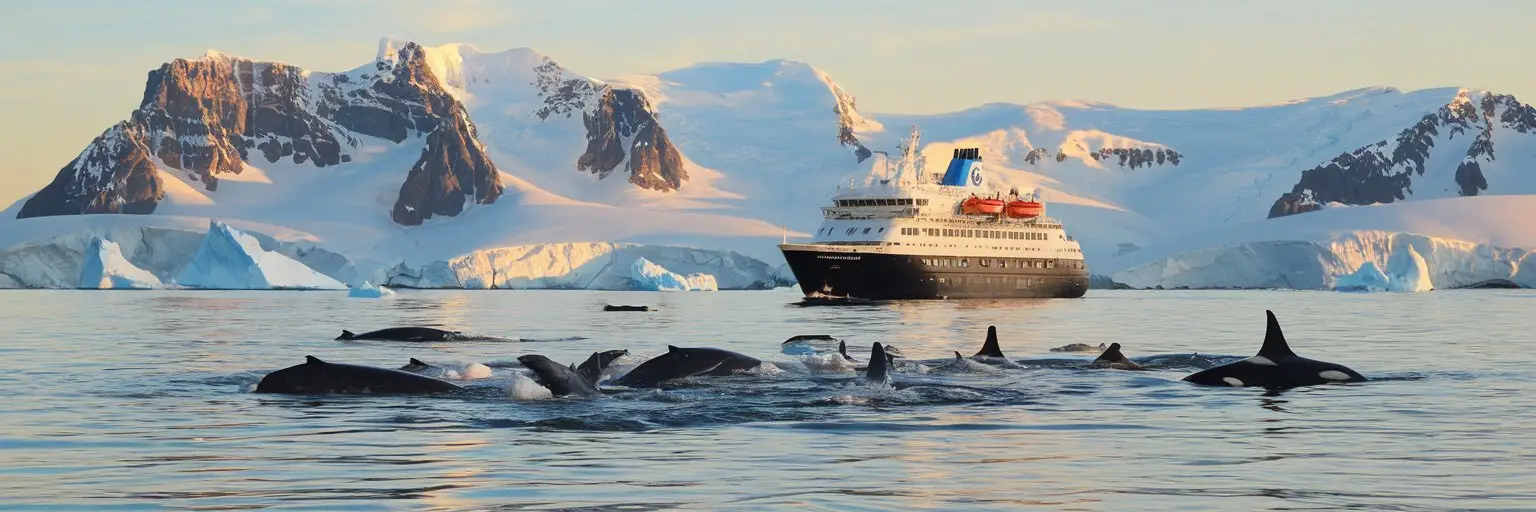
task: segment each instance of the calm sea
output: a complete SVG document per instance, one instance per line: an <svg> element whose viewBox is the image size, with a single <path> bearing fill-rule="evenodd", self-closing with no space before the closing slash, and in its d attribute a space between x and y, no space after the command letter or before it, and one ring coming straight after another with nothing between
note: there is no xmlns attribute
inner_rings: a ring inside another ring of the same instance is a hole
<svg viewBox="0 0 1536 512"><path fill-rule="evenodd" d="M1234 291L1093 291L1082 300L909 302L839 307L799 307L799 293L785 289L765 292L677 293L538 291L405 291L393 300L361 300L330 292L0 292L0 508L76 510L290 508L333 510L585 509L590 510L1019 510L1497 509L1536 510L1535 293L1528 291L1449 291L1413 294ZM772 361L779 372L691 381L660 391L621 391L599 399L517 400L506 389L512 370L500 369L462 395L427 397L294 397L251 394L261 375L315 356L331 361L398 367L414 356L435 363L506 362L528 352L577 363L592 351L620 348L648 357L670 345L723 347ZM1135 372L1081 368L1095 354L1050 352L1052 346L1119 341L1132 358L1165 354L1249 355L1258 350L1266 308L1276 312L1295 350L1304 356L1346 364L1376 381L1271 393L1250 389L1201 388L1178 381L1190 368ZM1004 350L1025 368L962 372L898 373L894 391L857 386L854 372L810 365L780 349L792 334L829 334L846 340L857 359L876 341L898 346L908 359L936 359L977 350L988 325L998 326ZM359 332L395 325L430 325L523 341L418 344L331 341L344 328ZM603 313L609 303L658 306L651 313Z"/></svg>

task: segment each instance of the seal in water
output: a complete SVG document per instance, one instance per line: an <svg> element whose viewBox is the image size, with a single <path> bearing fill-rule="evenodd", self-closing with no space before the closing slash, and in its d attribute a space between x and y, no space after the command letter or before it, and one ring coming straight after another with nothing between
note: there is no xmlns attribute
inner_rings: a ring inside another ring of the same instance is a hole
<svg viewBox="0 0 1536 512"><path fill-rule="evenodd" d="M1142 366L1132 361L1122 354L1120 344L1116 342L1112 344L1091 363L1095 367L1128 370L1145 370Z"/></svg>
<svg viewBox="0 0 1536 512"><path fill-rule="evenodd" d="M881 343L875 342L872 346L870 360L865 375L865 381L870 384L883 385L888 384L891 378L892 357L886 353Z"/></svg>
<svg viewBox="0 0 1536 512"><path fill-rule="evenodd" d="M613 361L621 357L629 355L628 349L622 349L620 350L611 350L592 353L587 360L580 364L577 368L577 372L589 381L595 384L599 383L603 371L610 366Z"/></svg>
<svg viewBox="0 0 1536 512"><path fill-rule="evenodd" d="M459 386L438 379L398 370L366 366L325 362L313 356L305 356L307 362L270 373L261 380L256 389L255 393L301 394L419 394L460 390Z"/></svg>
<svg viewBox="0 0 1536 512"><path fill-rule="evenodd" d="M612 305L605 305L602 311L609 312L647 312L652 310L649 306Z"/></svg>
<svg viewBox="0 0 1536 512"><path fill-rule="evenodd" d="M1266 334L1261 348L1256 355L1243 360L1203 370L1186 377L1181 380L1203 385L1243 387L1247 386L1273 388L1286 388L1342 382L1360 382L1368 379L1353 370L1342 365L1299 357L1291 350L1272 311L1266 310L1267 320Z"/></svg>
<svg viewBox="0 0 1536 512"><path fill-rule="evenodd" d="M348 330L344 330L335 340L376 340L420 342L427 341L443 341L451 337L462 335L457 331L447 331L426 327L394 327L368 332L361 334L355 334Z"/></svg>
<svg viewBox="0 0 1536 512"><path fill-rule="evenodd" d="M614 381L614 384L630 387L653 387L665 381L699 375L729 375L737 371L754 368L761 364L760 360L741 354L725 350L710 348L681 348L669 345L668 352L648 360Z"/></svg>
<svg viewBox="0 0 1536 512"><path fill-rule="evenodd" d="M564 366L557 363L545 356L533 354L518 357L518 361L525 367L534 372L536 382L549 390L555 396L577 395L582 396L596 396L602 394L595 384L577 371L575 365Z"/></svg>

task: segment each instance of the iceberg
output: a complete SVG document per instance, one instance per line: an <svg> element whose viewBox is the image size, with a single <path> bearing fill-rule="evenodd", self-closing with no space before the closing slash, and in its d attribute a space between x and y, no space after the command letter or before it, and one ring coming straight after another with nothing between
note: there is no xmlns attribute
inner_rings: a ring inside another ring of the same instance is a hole
<svg viewBox="0 0 1536 512"><path fill-rule="evenodd" d="M175 282L186 287L210 289L346 289L342 283L282 254L263 249L257 238L217 220L210 220L208 232L189 263L178 272Z"/></svg>
<svg viewBox="0 0 1536 512"><path fill-rule="evenodd" d="M1385 291L1426 291L1438 288L1460 288L1488 282L1506 282L1525 288L1536 287L1536 260L1533 251L1409 233L1362 231L1342 233L1322 241L1262 241L1210 248L1173 255L1116 273L1113 280L1135 288L1273 288L1322 290Z"/></svg>
<svg viewBox="0 0 1536 512"><path fill-rule="evenodd" d="M349 288L348 298L387 298L395 296L396 292L386 287L372 285L369 281L364 281L360 286Z"/></svg>
<svg viewBox="0 0 1536 512"><path fill-rule="evenodd" d="M771 289L779 284L774 268L761 260L734 252L675 246L596 242L572 242L523 245L475 251L459 257L416 265L401 262L388 269L375 281L391 287L423 288L632 290L653 288L636 287L639 280L633 270L640 259L680 274L707 275L713 284L713 289L744 290Z"/></svg>
<svg viewBox="0 0 1536 512"><path fill-rule="evenodd" d="M631 277L635 282L635 290L652 291L718 291L718 286L714 277L708 274L697 273L686 276L673 272L644 258L644 256L636 259L631 268Z"/></svg>
<svg viewBox="0 0 1536 512"><path fill-rule="evenodd" d="M134 265L123 256L120 246L115 242L97 237L93 239L83 256L77 287L81 289L151 289L163 287L161 280L153 274Z"/></svg>

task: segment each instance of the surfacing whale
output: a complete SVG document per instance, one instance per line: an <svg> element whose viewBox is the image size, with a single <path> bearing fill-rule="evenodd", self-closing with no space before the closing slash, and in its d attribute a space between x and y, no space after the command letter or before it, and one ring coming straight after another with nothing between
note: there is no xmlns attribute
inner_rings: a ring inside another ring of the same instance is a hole
<svg viewBox="0 0 1536 512"><path fill-rule="evenodd" d="M393 327L359 334L355 334L348 330L344 330L335 340L375 340L420 342L427 341L443 341L452 337L463 335L457 331L448 331L426 327Z"/></svg>
<svg viewBox="0 0 1536 512"><path fill-rule="evenodd" d="M518 361L525 367L534 372L536 382L547 389L555 396L575 395L580 396L596 396L602 394L594 382L589 380L577 371L576 365L564 366L542 355L533 354L518 357Z"/></svg>
<svg viewBox="0 0 1536 512"><path fill-rule="evenodd" d="M599 383L602 372L608 368L615 359L629 355L628 349L618 349L592 353L587 360L577 366L577 372L586 379L594 384Z"/></svg>
<svg viewBox="0 0 1536 512"><path fill-rule="evenodd" d="M1267 320L1266 334L1261 348L1256 355L1239 361L1211 368L1189 375L1181 380L1202 385L1244 387L1286 388L1333 383L1367 381L1364 376L1342 365L1299 357L1291 350L1272 311L1266 310Z"/></svg>
<svg viewBox="0 0 1536 512"><path fill-rule="evenodd" d="M699 375L728 375L760 366L762 362L755 358L734 352L715 348L682 348L669 345L667 352L646 361L612 383L629 387L653 387L665 381Z"/></svg>
<svg viewBox="0 0 1536 512"><path fill-rule="evenodd" d="M255 393L301 394L418 394L454 391L463 388L448 382L413 373L392 369L358 365L325 362L313 356L306 356L306 363L271 372L261 380L256 389Z"/></svg>
<svg viewBox="0 0 1536 512"><path fill-rule="evenodd" d="M1142 366L1132 361L1121 353L1121 345L1117 342L1112 344L1091 363L1093 367L1129 370L1146 370Z"/></svg>
<svg viewBox="0 0 1536 512"><path fill-rule="evenodd" d="M870 359L865 375L865 381L870 384L879 385L884 385L889 383L891 379L892 365L893 358L887 354L881 343L875 342L872 346Z"/></svg>

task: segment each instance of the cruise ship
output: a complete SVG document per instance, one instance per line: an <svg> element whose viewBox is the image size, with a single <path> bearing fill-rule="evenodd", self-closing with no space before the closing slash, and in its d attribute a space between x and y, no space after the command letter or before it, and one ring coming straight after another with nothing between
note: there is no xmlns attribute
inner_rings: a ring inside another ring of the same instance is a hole
<svg viewBox="0 0 1536 512"><path fill-rule="evenodd" d="M809 243L784 243L779 246L806 297L872 299L1075 298L1085 295L1090 280L1081 248L1060 222L1046 215L1045 205L1037 193L1025 195L995 188L984 172L979 148L956 148L944 173L928 175L918 149L919 131L914 127L893 168L863 186L839 186L829 205L821 207L825 219Z"/></svg>

